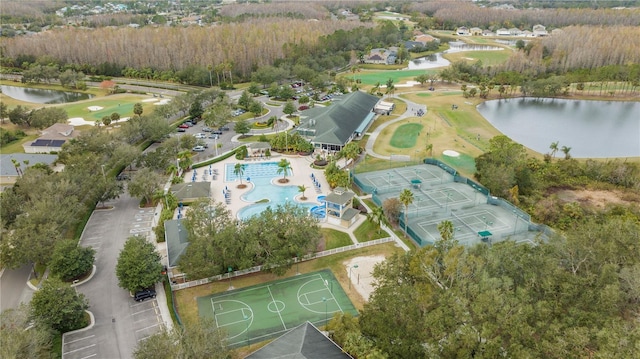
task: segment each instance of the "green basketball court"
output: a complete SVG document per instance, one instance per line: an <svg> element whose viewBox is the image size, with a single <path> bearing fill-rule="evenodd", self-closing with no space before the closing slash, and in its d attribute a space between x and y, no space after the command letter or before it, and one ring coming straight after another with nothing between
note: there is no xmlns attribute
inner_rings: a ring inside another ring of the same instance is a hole
<svg viewBox="0 0 640 359"><path fill-rule="evenodd" d="M200 317L212 319L217 326L228 334L228 344L233 347L242 346L276 337L306 321L311 322L317 326L323 325L336 313L350 313L355 316L359 314L330 270L325 270L311 273L231 291L197 298Z"/></svg>

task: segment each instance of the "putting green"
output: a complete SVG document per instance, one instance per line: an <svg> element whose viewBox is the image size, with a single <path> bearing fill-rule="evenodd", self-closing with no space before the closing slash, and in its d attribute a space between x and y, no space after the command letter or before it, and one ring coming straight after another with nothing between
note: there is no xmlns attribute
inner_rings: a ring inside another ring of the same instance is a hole
<svg viewBox="0 0 640 359"><path fill-rule="evenodd" d="M390 141L391 146L398 148L411 148L415 146L420 133L424 126L419 123L408 123L402 125L397 128L392 137Z"/></svg>

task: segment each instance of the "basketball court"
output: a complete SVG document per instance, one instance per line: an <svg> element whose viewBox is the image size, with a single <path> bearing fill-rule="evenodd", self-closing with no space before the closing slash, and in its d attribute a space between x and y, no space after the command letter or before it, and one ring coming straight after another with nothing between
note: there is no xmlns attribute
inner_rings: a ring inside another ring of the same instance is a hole
<svg viewBox="0 0 640 359"><path fill-rule="evenodd" d="M236 347L247 345L276 337L308 320L317 326L324 325L336 313L350 313L357 317L357 311L330 270L324 270L217 294L197 298L200 317L212 318L216 326L227 333L229 346Z"/></svg>

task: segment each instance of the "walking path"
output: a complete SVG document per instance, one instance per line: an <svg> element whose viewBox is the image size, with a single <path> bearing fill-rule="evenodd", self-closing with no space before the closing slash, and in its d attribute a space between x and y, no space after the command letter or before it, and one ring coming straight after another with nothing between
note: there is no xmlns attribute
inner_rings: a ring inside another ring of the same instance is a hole
<svg viewBox="0 0 640 359"><path fill-rule="evenodd" d="M376 158L390 160L392 155L381 155L375 152L373 148L378 136L384 129L390 125L398 122L410 117L415 117L418 110L423 110L426 115L427 108L425 105L419 104L403 99L401 100L407 103L407 110L403 114L399 115L396 119L390 120L379 126L372 132L368 133L369 137L367 142L365 146L365 151L371 156ZM398 96L394 94L393 98L398 98Z"/></svg>

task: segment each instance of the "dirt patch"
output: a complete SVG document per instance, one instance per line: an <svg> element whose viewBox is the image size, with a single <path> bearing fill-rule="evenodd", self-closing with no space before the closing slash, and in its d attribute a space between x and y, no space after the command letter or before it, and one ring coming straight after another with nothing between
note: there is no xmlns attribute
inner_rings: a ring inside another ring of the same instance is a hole
<svg viewBox="0 0 640 359"><path fill-rule="evenodd" d="M584 206L602 209L612 204L623 204L627 205L633 202L623 199L623 192L612 190L574 190L562 189L555 192L559 199L564 202L577 202Z"/></svg>

